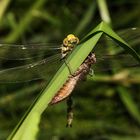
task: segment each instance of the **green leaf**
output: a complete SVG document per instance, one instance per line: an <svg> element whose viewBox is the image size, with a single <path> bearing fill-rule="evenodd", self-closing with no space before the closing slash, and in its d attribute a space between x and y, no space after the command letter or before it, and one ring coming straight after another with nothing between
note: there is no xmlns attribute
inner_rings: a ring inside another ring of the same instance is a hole
<svg viewBox="0 0 140 140"><path fill-rule="evenodd" d="M33 112L31 116L30 114L30 118L27 118L29 119L25 121L24 125L21 126L22 133L21 135L20 131L17 132L15 137L14 138L14 139L23 140L35 140L36 138L37 133L39 129L38 127L39 125L40 119L40 115L39 114L35 112L34 114Z"/></svg>
<svg viewBox="0 0 140 140"><path fill-rule="evenodd" d="M133 100L131 94L133 94L129 92L126 88L120 86L116 89L118 89L120 96L125 106L132 117L139 123L140 123L140 114L139 110L137 106Z"/></svg>
<svg viewBox="0 0 140 140"><path fill-rule="evenodd" d="M5 39L4 41L6 42L11 43L18 39L25 31L28 27L28 25L32 22L34 13L34 11L40 9L43 5L43 4L48 1L44 0L36 0L29 10L29 11L26 12L25 16L24 16L19 24L18 26L17 24L17 28L11 32L10 33Z"/></svg>
<svg viewBox="0 0 140 140"><path fill-rule="evenodd" d="M124 50L130 54L140 63L140 55L126 42L113 31L107 23L103 22L101 22L96 28L86 35L82 41L85 41L92 36L98 32L103 32L107 35L117 43L120 45L117 47L122 47Z"/></svg>
<svg viewBox="0 0 140 140"><path fill-rule="evenodd" d="M41 115L43 112L47 107L49 103L55 94L63 85L67 79L70 73L69 74L69 70L66 64L64 62L63 64L54 76L53 78L42 93L39 96L34 103L27 112L21 120L17 126L9 137L8 140L20 140L16 138L18 134L18 137L22 137L22 135L24 132L24 128L28 128L29 127L28 122L29 122L32 115L32 114L36 113L41 116ZM100 38L102 34L102 32L95 34L93 37L77 46L68 57L66 60L73 72L78 68L89 54Z"/></svg>
<svg viewBox="0 0 140 140"><path fill-rule="evenodd" d="M0 22L3 17L6 10L8 6L11 1L9 0L1 0L0 3Z"/></svg>

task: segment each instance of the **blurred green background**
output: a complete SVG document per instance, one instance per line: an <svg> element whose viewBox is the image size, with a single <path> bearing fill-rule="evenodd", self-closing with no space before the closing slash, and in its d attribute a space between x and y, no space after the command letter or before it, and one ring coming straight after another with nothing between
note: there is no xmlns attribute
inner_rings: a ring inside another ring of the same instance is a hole
<svg viewBox="0 0 140 140"><path fill-rule="evenodd" d="M118 57L113 61L108 61L108 58L103 60L105 61L99 65L96 71L96 64L95 67L95 75L93 78L89 77L87 81L83 81L77 85L76 89L72 92L74 104L74 113L73 128L66 128L66 111L67 107L65 101L56 105L49 107L47 111L43 113L39 128L38 140L76 140L80 139L85 140L140 140L140 110L139 112L140 104L139 102L140 98L140 68L138 67L130 69L128 68L124 68L122 62L129 64L129 63L133 64L132 59L122 57ZM57 0L7 0L0 0L0 43L11 43L22 44L31 43L43 43L50 42L54 44L60 44L65 36L70 33L74 33L81 39L85 35L93 28L103 20L109 23L116 32L123 38L140 54L140 28L139 30L140 24L140 0L135 0L131 1L125 0L106 1L102 0L66 0L59 1ZM27 109L32 103L36 97L42 90L45 86L47 82L38 80L38 81L19 83L0 83L0 140L6 139L19 121ZM124 51L120 49L116 49L116 44L105 37L101 40L97 46L97 54L104 55L104 51L115 54L122 52ZM9 60L1 66L5 68L10 67ZM1 51L0 55L7 58L10 53L9 51L8 54ZM107 70L111 62L113 64L112 68L115 73L114 75L111 69ZM56 69L50 64L48 64L49 69ZM116 65L120 64L119 69L122 71L117 71ZM22 73L21 78L25 76ZM48 77L51 77L51 73Z"/></svg>

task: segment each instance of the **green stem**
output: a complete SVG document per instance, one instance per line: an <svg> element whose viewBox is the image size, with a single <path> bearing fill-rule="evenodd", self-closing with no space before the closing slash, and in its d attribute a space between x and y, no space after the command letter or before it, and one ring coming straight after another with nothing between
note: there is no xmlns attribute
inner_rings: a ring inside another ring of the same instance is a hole
<svg viewBox="0 0 140 140"><path fill-rule="evenodd" d="M99 10L101 17L102 20L110 25L111 25L111 19L109 14L109 10L108 9L106 0L97 0L97 5L98 3Z"/></svg>
<svg viewBox="0 0 140 140"><path fill-rule="evenodd" d="M0 20L2 20L4 14L7 8L9 3L10 3L10 0L0 0Z"/></svg>
<svg viewBox="0 0 140 140"><path fill-rule="evenodd" d="M6 38L4 41L10 43L11 43L17 40L26 30L28 26L32 21L34 17L33 18L34 14L34 10L35 12L36 10L41 8L46 1L47 0L36 0L36 1L33 5L28 12L26 12L25 16L21 20L19 24L16 29L11 32Z"/></svg>

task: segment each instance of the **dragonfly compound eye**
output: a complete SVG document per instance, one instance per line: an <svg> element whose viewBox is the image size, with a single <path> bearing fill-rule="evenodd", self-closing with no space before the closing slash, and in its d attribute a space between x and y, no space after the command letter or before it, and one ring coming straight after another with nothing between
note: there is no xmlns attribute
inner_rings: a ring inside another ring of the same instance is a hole
<svg viewBox="0 0 140 140"><path fill-rule="evenodd" d="M63 41L63 43L61 49L62 54L62 58L66 56L68 53L69 52L79 43L79 39L75 36L72 34L71 34L67 35L67 36Z"/></svg>
<svg viewBox="0 0 140 140"><path fill-rule="evenodd" d="M71 46L75 45L79 43L79 39L75 36L72 34L68 34L70 35L66 35L68 36L64 39L63 44L66 46Z"/></svg>
<svg viewBox="0 0 140 140"><path fill-rule="evenodd" d="M78 37L74 36L76 35L71 34L70 33L67 37L68 42L71 44L75 45L79 43L79 41Z"/></svg>

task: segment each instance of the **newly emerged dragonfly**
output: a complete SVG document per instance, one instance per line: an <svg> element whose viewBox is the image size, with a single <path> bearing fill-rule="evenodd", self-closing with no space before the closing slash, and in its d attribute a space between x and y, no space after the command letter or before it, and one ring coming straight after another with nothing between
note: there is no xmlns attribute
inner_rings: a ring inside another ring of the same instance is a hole
<svg viewBox="0 0 140 140"><path fill-rule="evenodd" d="M94 53L91 53L80 66L76 72L72 75L69 76L68 79L63 86L56 94L56 95L52 100L50 103L50 104L54 104L59 102L63 100L70 95L78 81L85 78L85 76L89 73L91 69L90 69L93 63L94 64L96 62L96 58Z"/></svg>
<svg viewBox="0 0 140 140"><path fill-rule="evenodd" d="M55 95L51 101L50 104L52 105L57 103L67 98L72 92L77 84L77 82L85 78L90 71L91 69L92 63L93 65L96 61L96 58L94 54L95 53L91 53L80 66L76 72L74 74L70 75L69 76L66 82L65 83L59 90ZM68 98L67 103L67 125L65 126L70 127L72 127L73 113L73 109L72 105L73 106L71 98L72 97Z"/></svg>
<svg viewBox="0 0 140 140"><path fill-rule="evenodd" d="M47 44L41 45L36 44L28 45L16 45L0 44L0 83L26 82L41 79L48 81L49 81L50 73L55 70L56 72L59 67L60 66L62 61L59 60L64 59L70 51L79 43L79 39L70 33L63 41L62 45L50 46L50 47L45 45ZM97 62L94 66L94 70L95 74L101 71L107 71L111 69L111 67L107 64L114 63L118 63L125 66L126 67L134 67L140 64L138 64L138 63L132 56L128 55L115 44L116 47L112 46L113 50L117 48L117 55L106 55L105 51L103 51L107 49L105 47L101 48L97 46L96 48L100 48L100 49L99 53L95 51L97 60ZM88 66L88 70L84 70L83 66L89 58L93 58L89 55L85 61L80 67L74 74L75 75L70 75L67 81L64 85L58 92L51 102L50 104L53 104L58 102L66 98L72 91L77 83L80 79L81 75L87 75L91 66ZM60 92L65 88L67 88L66 92ZM71 126L71 118L69 122ZM83 70L79 72L79 69ZM67 112L71 114L71 111ZM94 59L95 61L95 57L93 57Z"/></svg>
<svg viewBox="0 0 140 140"><path fill-rule="evenodd" d="M50 73L57 71L62 62L60 59L64 58L68 53L70 51L78 44L79 40L78 38L71 34L66 37L63 41L62 45L53 45L48 46L45 44L34 44L20 45L0 44L0 83L7 83L26 82L41 79L48 81L50 77ZM96 56L97 60L97 62L94 66L94 70L95 74L96 74L105 70L105 71L111 69L108 65L109 62L118 63L125 67L134 66L138 65L138 62L130 55L125 54L125 51L124 51L113 42L114 47L113 45L112 49L118 54L112 55L107 55L107 47L104 46L104 43L98 43L97 46L95 49ZM128 37L128 33L124 33L125 37L127 35L128 40L138 40L139 37L137 32L137 36L133 34L137 31L136 29L132 35L131 32L134 30L131 31L127 31L131 33L130 34ZM96 48L99 50L96 51ZM134 37L131 39L130 37ZM133 46L133 41L132 44ZM100 46L102 45L103 47Z"/></svg>

